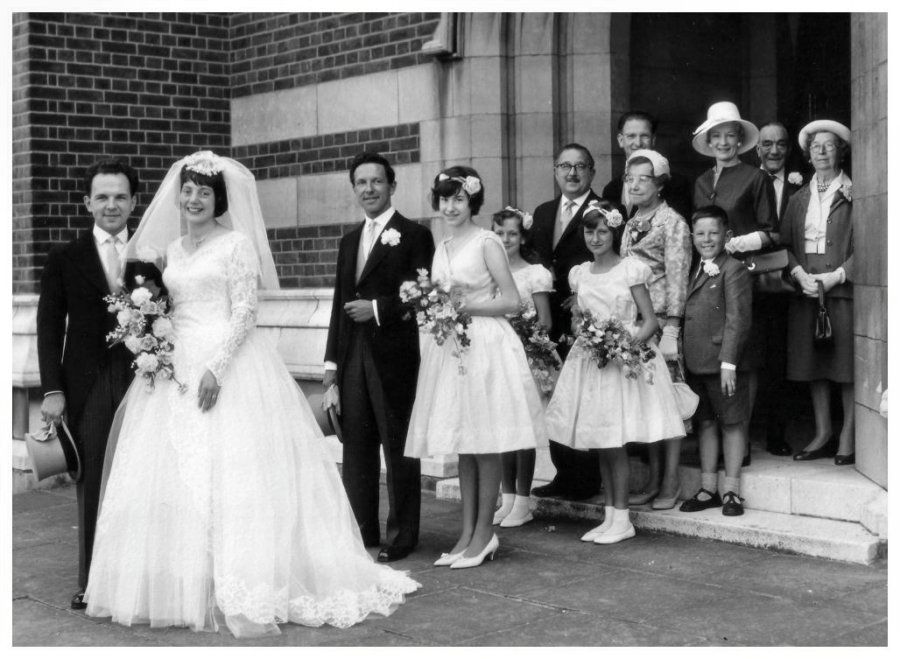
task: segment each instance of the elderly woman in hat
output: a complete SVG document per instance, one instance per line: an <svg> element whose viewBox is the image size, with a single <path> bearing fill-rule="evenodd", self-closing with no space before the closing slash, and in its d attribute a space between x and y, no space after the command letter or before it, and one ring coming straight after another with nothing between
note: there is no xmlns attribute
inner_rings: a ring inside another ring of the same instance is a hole
<svg viewBox="0 0 900 659"><path fill-rule="evenodd" d="M694 186L694 207L715 204L727 212L733 236L726 244L725 249L737 258L742 259L754 253L769 251L778 246L776 200L774 188L769 176L759 168L742 162L738 156L754 149L759 139L759 131L753 123L742 119L736 105L730 102L717 102L709 107L706 121L695 130L692 145L697 152L715 159L714 167L699 176ZM754 331L745 350L747 365L753 368L761 362L767 339L761 331ZM761 328L768 326L761 314L766 307L754 304L753 315L754 325ZM755 400L758 380L754 369L749 377L751 411ZM749 445L743 465L749 465Z"/></svg>
<svg viewBox="0 0 900 659"><path fill-rule="evenodd" d="M683 381L679 341L691 261L691 243L690 230L686 221L662 199L661 194L670 179L669 161L657 151L642 149L633 152L627 160L624 183L636 211L626 225L621 244L621 256L635 256L651 268L651 278L648 284L652 306L659 322L659 349L669 366L674 381ZM652 499L653 509L670 509L674 507L679 493L678 471L681 443L681 438L667 440L665 470L660 484L660 444L647 444L650 469L648 482L643 491L632 495L628 502L637 505L648 503Z"/></svg>
<svg viewBox="0 0 900 659"><path fill-rule="evenodd" d="M794 455L794 460L809 460L834 456L835 465L854 464L853 315L852 285L853 267L851 180L841 167L850 150L850 129L835 121L817 119L800 130L799 143L816 172L809 183L791 197L782 221L781 241L789 248L789 268L803 295L792 299L789 307L787 379L809 382L815 416L815 435L805 449ZM833 334L833 346L823 349L813 345L820 284L823 289ZM843 404L843 423L838 442L832 431L830 408L830 382L840 384Z"/></svg>

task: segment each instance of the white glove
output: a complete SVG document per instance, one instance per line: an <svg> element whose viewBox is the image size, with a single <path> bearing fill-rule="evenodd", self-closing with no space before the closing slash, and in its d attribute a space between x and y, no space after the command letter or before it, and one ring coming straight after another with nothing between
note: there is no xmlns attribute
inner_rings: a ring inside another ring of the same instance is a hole
<svg viewBox="0 0 900 659"><path fill-rule="evenodd" d="M672 325L666 325L662 331L662 336L659 345L659 349L662 356L665 361L673 361L677 359L678 353L678 337L680 333L680 328Z"/></svg>
<svg viewBox="0 0 900 659"><path fill-rule="evenodd" d="M725 248L729 253L740 252L748 252L757 251L762 248L762 237L760 232L753 232L751 233L734 237L726 243Z"/></svg>
<svg viewBox="0 0 900 659"><path fill-rule="evenodd" d="M818 280L822 281L824 289L826 293L837 285L841 283L841 273L836 271L820 274L810 276L814 280Z"/></svg>
<svg viewBox="0 0 900 659"><path fill-rule="evenodd" d="M340 397L337 385L333 384L324 392L322 406L327 411L329 407L334 407L337 414L341 414Z"/></svg>

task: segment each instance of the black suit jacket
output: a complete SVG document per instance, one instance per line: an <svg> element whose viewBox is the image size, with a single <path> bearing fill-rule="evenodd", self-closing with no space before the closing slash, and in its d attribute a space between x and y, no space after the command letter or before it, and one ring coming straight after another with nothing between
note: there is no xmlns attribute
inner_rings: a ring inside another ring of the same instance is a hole
<svg viewBox="0 0 900 659"><path fill-rule="evenodd" d="M116 319L102 298L110 293L92 232L88 231L76 240L50 250L42 275L37 317L38 352L42 392L61 391L65 394L68 419L71 429L76 428L88 394L98 374L104 366L111 364L114 368L130 369L131 355L122 344L108 348L106 335L116 327Z"/></svg>
<svg viewBox="0 0 900 659"><path fill-rule="evenodd" d="M779 228L783 219L791 196L799 190L801 186L794 185L786 180L788 174L785 174L785 179L783 187L781 202L778 209L778 216Z"/></svg>
<svg viewBox="0 0 900 659"><path fill-rule="evenodd" d="M364 332L364 339L369 342L386 398L393 412L408 417L414 397L419 360L418 328L414 318L404 318L405 312L399 298L399 288L404 281L416 279L418 268L430 269L434 252L434 243L430 231L395 212L385 226L383 233L393 228L400 233L400 243L394 246L383 243L380 238L376 240L360 278L356 282L356 262L364 222L342 237L339 247L332 312L327 339L325 360L337 363L337 382L341 384L344 365L354 329ZM344 310L344 303L359 299L376 300L380 325L373 319L359 328Z"/></svg>
<svg viewBox="0 0 900 659"><path fill-rule="evenodd" d="M600 198L591 190L586 199L568 225L555 249L553 245L554 229L561 196L541 204L534 210L531 240L532 246L543 263L554 275L554 292L550 295L552 321L553 325L551 335L554 339L561 334L571 333L571 314L561 308L560 304L572 294L567 276L572 267L593 259L591 252L586 248L582 227L582 217L588 201Z"/></svg>
<svg viewBox="0 0 900 659"><path fill-rule="evenodd" d="M668 205L683 217L690 225L693 208L693 184L691 180L676 173L672 173L669 181L663 189L660 196L666 201ZM612 178L603 189L601 197L620 206L623 187L623 176Z"/></svg>

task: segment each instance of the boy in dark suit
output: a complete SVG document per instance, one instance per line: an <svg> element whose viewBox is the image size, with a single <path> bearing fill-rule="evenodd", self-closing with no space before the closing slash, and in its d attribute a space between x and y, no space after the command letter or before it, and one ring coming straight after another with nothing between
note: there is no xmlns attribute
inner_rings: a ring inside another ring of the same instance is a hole
<svg viewBox="0 0 900 659"><path fill-rule="evenodd" d="M742 358L751 327L752 287L751 276L745 266L724 251L725 244L731 237L727 214L718 206L706 206L696 211L692 218L694 246L699 255L689 283L684 318L684 354L688 384L701 397L694 419L698 428L701 468L701 489L680 507L682 512L693 512L721 506L724 515L733 516L744 514L740 495L740 472L746 440L746 426L750 411L749 372L742 367ZM720 498L717 486L717 468L720 426L722 435L725 470L724 493Z"/></svg>
<svg viewBox="0 0 900 659"><path fill-rule="evenodd" d="M82 478L76 485L79 539L79 590L70 601L73 609L86 608L83 596L89 572L99 501L100 488L107 438L115 412L132 379L131 354L122 344L108 348L106 335L116 327L115 315L109 313L103 298L123 287L122 257L128 237L127 222L136 205L139 182L137 173L128 165L114 160L95 163L86 172L84 203L94 222L91 230L69 243L53 248L48 255L42 275L37 317L38 352L43 398L41 413L46 422L57 423L65 416L84 465Z"/></svg>

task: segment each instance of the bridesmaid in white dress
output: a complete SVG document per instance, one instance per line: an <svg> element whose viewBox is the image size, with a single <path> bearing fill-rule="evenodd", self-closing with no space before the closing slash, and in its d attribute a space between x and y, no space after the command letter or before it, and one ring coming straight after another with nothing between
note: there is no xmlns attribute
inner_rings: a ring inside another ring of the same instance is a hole
<svg viewBox="0 0 900 659"><path fill-rule="evenodd" d="M492 216L493 231L501 238L509 260L510 267L522 304L527 305L536 312L539 323L549 331L552 325L549 296L553 289L552 273L538 262L538 256L527 246L533 216L518 209L507 207ZM533 519L530 509L530 492L535 469L536 449L521 449L501 454L502 473L501 482L501 506L494 514L493 523L502 527L514 527L523 525ZM546 407L549 397L542 394L542 401Z"/></svg>
<svg viewBox="0 0 900 659"><path fill-rule="evenodd" d="M462 526L457 543L434 563L458 568L473 567L492 557L500 544L491 527L500 481L500 453L535 447L546 438L541 400L533 381L520 340L504 315L518 311L519 297L501 240L492 232L479 228L472 220L484 201L484 190L476 170L458 165L441 172L435 179L432 191L432 204L444 221L447 236L437 247L431 272L432 282L449 290L473 319L467 331L472 344L458 356L452 341L440 346L424 335L420 343L422 352L416 395L406 442L406 456L417 458L459 453L459 475L462 503Z"/></svg>
<svg viewBox="0 0 900 659"><path fill-rule="evenodd" d="M237 162L202 151L173 165L125 253L136 255L168 248L163 279L171 295L175 376L189 388L182 394L175 382L158 377L153 390L137 377L126 396L118 434L111 438L91 570L85 596L88 616L110 616L119 624L149 623L151 627L182 626L214 632L223 622L237 638L279 633L278 622L347 627L374 613L389 615L419 585L400 572L374 562L366 551L339 477L307 401L271 345L255 332L258 287L278 288L252 174Z"/></svg>

